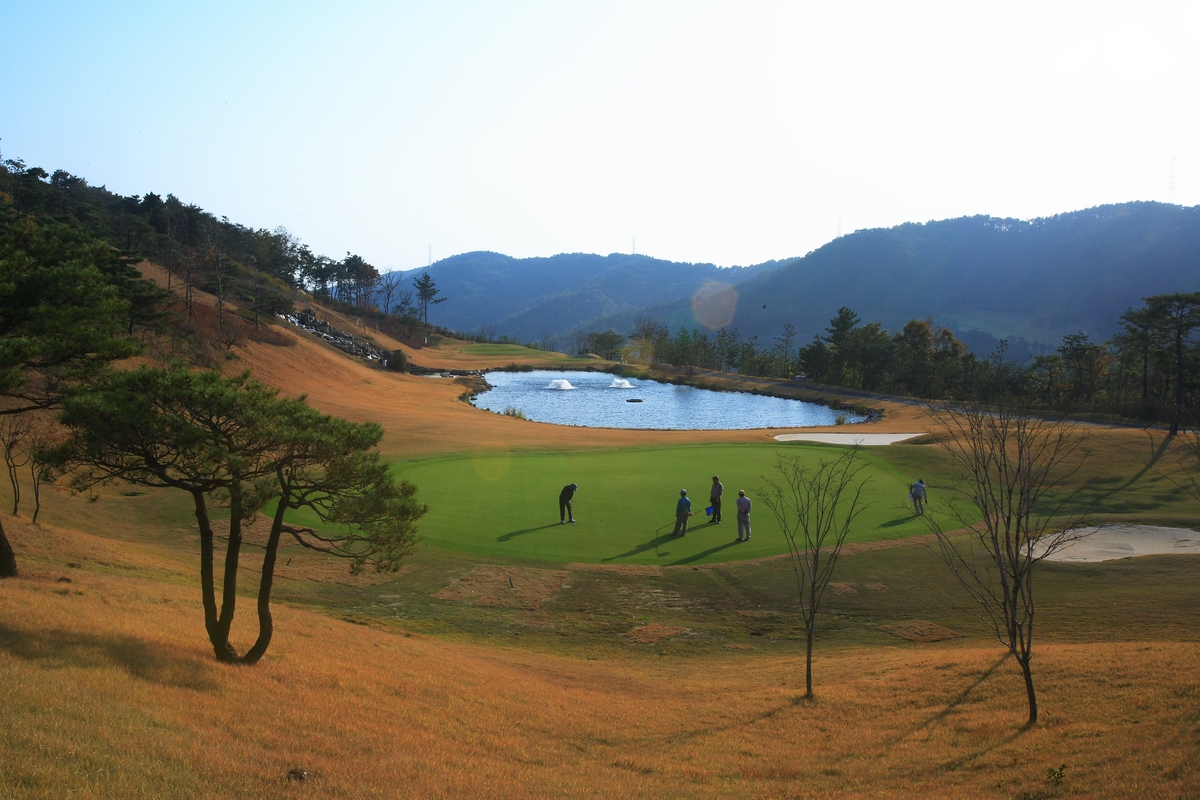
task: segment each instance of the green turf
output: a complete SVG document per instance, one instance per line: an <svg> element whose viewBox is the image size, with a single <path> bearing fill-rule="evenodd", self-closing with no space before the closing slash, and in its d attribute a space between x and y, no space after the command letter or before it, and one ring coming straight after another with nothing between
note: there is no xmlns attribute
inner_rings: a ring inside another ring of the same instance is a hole
<svg viewBox="0 0 1200 800"><path fill-rule="evenodd" d="M461 353L482 356L522 356L540 352L520 345L504 344L472 344L461 346Z"/></svg>
<svg viewBox="0 0 1200 800"><path fill-rule="evenodd" d="M431 507L419 526L425 544L490 555L500 555L554 562L634 563L666 565L734 561L786 552L786 544L775 521L761 499L761 491L780 454L799 455L813 463L836 456L838 449L820 445L739 445L734 444L640 449L572 454L516 454L448 457L397 464L395 474L416 484L420 498ZM848 540L871 541L929 532L907 507L907 485L913 479L868 453L862 455L870 481L866 495L869 504ZM746 489L754 504L752 541L736 544L736 521L733 507L738 489ZM688 489L696 515L686 539L670 537L679 488ZM726 491L724 522L720 525L705 524L711 475L720 474ZM557 496L564 485L573 482L580 485L573 504L578 524L559 525Z"/></svg>

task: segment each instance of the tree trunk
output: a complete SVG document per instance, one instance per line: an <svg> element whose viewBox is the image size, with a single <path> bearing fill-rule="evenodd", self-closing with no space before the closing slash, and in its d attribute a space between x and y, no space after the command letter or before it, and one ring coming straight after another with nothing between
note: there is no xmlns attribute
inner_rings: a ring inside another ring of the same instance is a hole
<svg viewBox="0 0 1200 800"><path fill-rule="evenodd" d="M813 644L815 624L815 613L812 620L806 622L806 687L805 698L813 698L812 679L812 662Z"/></svg>
<svg viewBox="0 0 1200 800"><path fill-rule="evenodd" d="M1036 724L1038 715L1038 710L1036 694L1029 661L1018 658L1018 664L1020 665L1024 679L1026 688L1029 712L1028 720L1025 727L1031 727Z"/></svg>
<svg viewBox="0 0 1200 800"><path fill-rule="evenodd" d="M257 603L257 608L259 623L259 634L255 643L245 654L241 660L246 664L255 664L265 654L273 635L273 620L270 610L270 599L273 583L273 573L277 559L277 554L289 493L285 490L280 499L273 521L264 557Z"/></svg>
<svg viewBox="0 0 1200 800"><path fill-rule="evenodd" d="M3 528L2 523L0 523L0 579L14 577L16 577L18 573L15 555L8 540Z"/></svg>
<svg viewBox="0 0 1200 800"><path fill-rule="evenodd" d="M214 571L214 550L213 533L208 515L203 490L192 490L195 512L200 532L201 556L200 572L203 604L206 630L218 661L227 662L236 660L236 653L229 647L227 636L223 638L220 634L215 596Z"/></svg>
<svg viewBox="0 0 1200 800"><path fill-rule="evenodd" d="M242 519L242 495L236 479L230 489L230 507L229 534L224 569L221 607L217 625L217 632L227 653L232 656L232 660L239 660L236 650L229 642L229 635L236 608L236 597L237 575L242 537L241 531Z"/></svg>
<svg viewBox="0 0 1200 800"><path fill-rule="evenodd" d="M1175 408L1169 431L1169 436L1173 437L1178 434L1184 403L1184 376L1183 331L1177 331L1175 338L1175 359L1176 363Z"/></svg>

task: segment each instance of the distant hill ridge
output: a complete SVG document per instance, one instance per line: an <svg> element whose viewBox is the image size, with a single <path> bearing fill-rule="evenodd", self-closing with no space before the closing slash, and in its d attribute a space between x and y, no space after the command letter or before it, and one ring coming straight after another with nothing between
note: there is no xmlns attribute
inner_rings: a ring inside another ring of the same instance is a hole
<svg viewBox="0 0 1200 800"><path fill-rule="evenodd" d="M738 303L731 323L744 336L773 337L790 321L802 342L820 334L841 305L851 307L865 322L876 321L895 331L909 319L930 317L977 343L1019 337L1054 345L1066 334L1084 330L1097 342L1117 331L1120 315L1149 295L1200 290L1200 206L1185 207L1154 202L1135 202L1102 206L1028 221L979 216L858 231L738 284ZM639 310L666 322L672 328L697 326L689 298ZM619 316L595 321L600 328Z"/></svg>
<svg viewBox="0 0 1200 800"><path fill-rule="evenodd" d="M544 332L561 337L575 328L591 329L601 318L618 317L631 321L637 310L689 296L710 280L738 283L784 263L776 260L753 266L722 268L714 265L674 262L634 254L561 254L549 257L517 259L497 253L480 251L450 257L425 268L407 271L414 274L427 270L448 302L431 311L430 321L455 330L474 332L482 325L495 325L497 335L515 336L523 341L535 341Z"/></svg>

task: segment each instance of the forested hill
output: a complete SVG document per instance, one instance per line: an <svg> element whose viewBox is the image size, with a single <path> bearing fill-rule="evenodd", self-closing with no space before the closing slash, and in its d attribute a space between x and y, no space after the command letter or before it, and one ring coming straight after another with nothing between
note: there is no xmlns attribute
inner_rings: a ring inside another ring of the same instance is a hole
<svg viewBox="0 0 1200 800"><path fill-rule="evenodd" d="M980 216L859 231L837 239L811 253L739 285L737 307L731 324L744 336L774 337L790 321L802 342L820 334L841 305L850 307L864 320L897 331L908 319L933 317L935 322L960 332L984 331L996 337L1021 337L1055 346L1065 334L1085 331L1097 342L1117 331L1120 315L1149 295L1200 290L1200 209L1150 202L1137 202L1099 207L1028 221ZM646 311L672 327L695 325L689 302L679 301Z"/></svg>
<svg viewBox="0 0 1200 800"><path fill-rule="evenodd" d="M535 341L544 333L560 336L573 329L590 330L597 318L625 314L631 321L634 310L691 295L709 279L737 283L775 267L781 262L770 262L750 267L719 268L713 265L671 262L640 255L559 254L551 257L518 259L491 252L472 252L438 261L427 269L447 302L430 311L430 321L451 329L474 332L482 325L495 325L494 334L515 337L523 341ZM426 269L411 270L414 276Z"/></svg>

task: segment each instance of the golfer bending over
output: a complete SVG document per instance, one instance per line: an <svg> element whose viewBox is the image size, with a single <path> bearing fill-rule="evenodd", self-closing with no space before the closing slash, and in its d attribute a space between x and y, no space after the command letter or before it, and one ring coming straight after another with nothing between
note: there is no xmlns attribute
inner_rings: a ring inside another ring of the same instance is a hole
<svg viewBox="0 0 1200 800"><path fill-rule="evenodd" d="M747 497L744 490L739 490L736 503L737 513L738 541L747 541L751 536L750 520L751 502Z"/></svg>
<svg viewBox="0 0 1200 800"><path fill-rule="evenodd" d="M914 505L914 513L917 515L923 515L925 502L927 496L926 487L923 479L920 479L910 487L910 496Z"/></svg>
<svg viewBox="0 0 1200 800"><path fill-rule="evenodd" d="M569 519L570 524L575 524L571 502L574 494L578 488L577 484L573 483L564 487L560 493L559 499L560 513L560 524L566 524Z"/></svg>
<svg viewBox="0 0 1200 800"><path fill-rule="evenodd" d="M686 489L680 489L680 498L677 504L676 513L676 521L672 536L682 536L686 535L688 524L688 518L692 516L690 499L688 499Z"/></svg>

